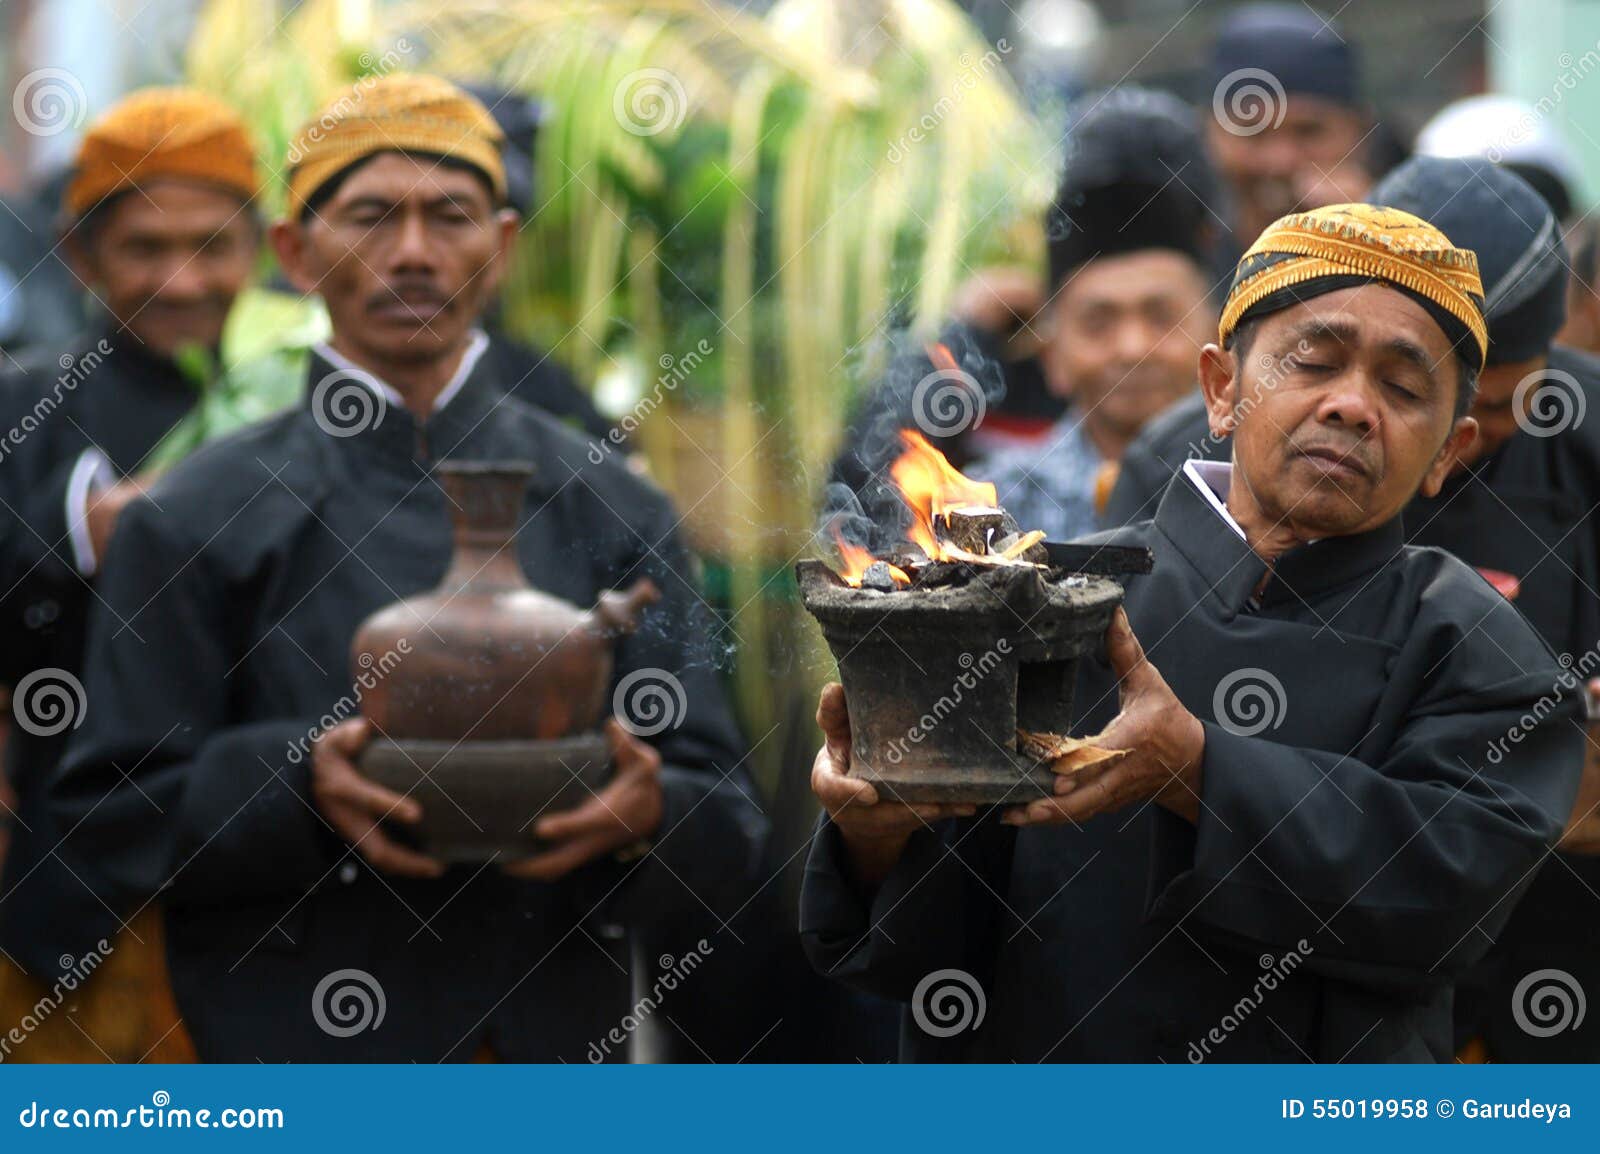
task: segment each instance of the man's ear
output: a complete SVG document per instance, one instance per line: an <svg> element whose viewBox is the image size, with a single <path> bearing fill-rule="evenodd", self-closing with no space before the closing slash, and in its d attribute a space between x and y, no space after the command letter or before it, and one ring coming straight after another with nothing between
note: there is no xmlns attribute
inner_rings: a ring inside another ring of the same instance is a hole
<svg viewBox="0 0 1600 1154"><path fill-rule="evenodd" d="M273 222L268 231L268 239L278 263L291 285L303 294L315 293L319 286L319 279L308 266L308 245L301 225L286 218Z"/></svg>
<svg viewBox="0 0 1600 1154"><path fill-rule="evenodd" d="M495 255L483 274L487 300L497 293L509 267L516 240L520 231L522 218L515 210L504 208L495 213L492 225L498 232Z"/></svg>
<svg viewBox="0 0 1600 1154"><path fill-rule="evenodd" d="M1470 416L1464 416L1456 420L1446 440L1426 473L1419 490L1422 496L1431 498L1437 495L1460 454L1470 447L1477 438L1479 430L1478 422Z"/></svg>
<svg viewBox="0 0 1600 1154"><path fill-rule="evenodd" d="M1237 424L1234 416L1238 362L1234 354L1213 343L1208 343L1202 348L1198 368L1199 382L1206 405L1210 430L1213 437L1220 440L1231 434Z"/></svg>
<svg viewBox="0 0 1600 1154"><path fill-rule="evenodd" d="M68 267L80 284L93 289L100 283L100 268L94 252L93 239L81 231L76 229L62 232L59 250Z"/></svg>

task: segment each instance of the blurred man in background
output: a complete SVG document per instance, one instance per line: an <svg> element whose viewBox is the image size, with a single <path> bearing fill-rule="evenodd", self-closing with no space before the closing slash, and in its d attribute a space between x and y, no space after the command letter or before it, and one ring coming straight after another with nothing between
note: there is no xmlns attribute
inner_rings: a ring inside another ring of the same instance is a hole
<svg viewBox="0 0 1600 1154"><path fill-rule="evenodd" d="M16 688L6 762L19 802L0 900L0 1003L32 1005L34 991L69 969L101 940L119 943L90 990L131 983L137 995L114 997L117 1013L78 1015L91 1040L69 1028L65 1013L29 1039L34 1052L60 1058L137 1057L172 1023L151 1020L146 985L160 986L159 926L146 916L121 938L122 914L104 899L96 860L72 854L43 804L45 784L86 709L81 686L87 621L105 549L126 505L145 489L145 459L195 406L204 384L179 363L192 351L214 355L234 300L252 276L262 234L253 206L257 190L255 156L242 121L225 104L192 89L152 89L133 93L87 129L64 199L66 259L103 310L85 336L37 354L0 385L0 425L11 432L0 465L0 676Z"/></svg>
<svg viewBox="0 0 1600 1154"><path fill-rule="evenodd" d="M1374 178L1366 157L1373 120L1362 102L1359 57L1338 26L1299 4L1249 4L1225 15L1212 43L1212 111L1207 130L1208 147L1229 195L1232 231L1224 258L1227 269L1268 224L1287 212L1363 199Z"/></svg>

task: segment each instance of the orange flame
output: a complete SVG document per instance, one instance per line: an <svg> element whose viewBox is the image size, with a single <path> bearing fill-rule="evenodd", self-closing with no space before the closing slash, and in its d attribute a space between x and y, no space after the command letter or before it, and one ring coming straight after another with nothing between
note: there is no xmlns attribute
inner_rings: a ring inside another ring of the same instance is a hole
<svg viewBox="0 0 1600 1154"><path fill-rule="evenodd" d="M937 370L960 373L958 362L945 344L936 342L925 346L925 352Z"/></svg>
<svg viewBox="0 0 1600 1154"><path fill-rule="evenodd" d="M972 480L956 469L920 433L902 429L899 434L906 449L890 468L892 478L913 513L913 520L907 535L932 560L947 559L945 548L934 532L933 521L935 516L963 506L997 506L997 494L994 484Z"/></svg>
<svg viewBox="0 0 1600 1154"><path fill-rule="evenodd" d="M879 560L866 549L847 542L836 531L834 538L844 567L839 574L850 587L860 588L865 571ZM888 565L891 577L897 584L910 585L910 579L908 575L896 566Z"/></svg>

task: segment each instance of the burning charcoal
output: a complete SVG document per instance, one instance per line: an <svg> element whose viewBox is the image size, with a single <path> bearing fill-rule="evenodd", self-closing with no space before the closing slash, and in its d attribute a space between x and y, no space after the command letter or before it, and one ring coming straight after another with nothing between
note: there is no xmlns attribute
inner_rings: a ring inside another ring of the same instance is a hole
<svg viewBox="0 0 1600 1154"><path fill-rule="evenodd" d="M920 589L967 584L975 574L975 570L969 565L959 562L933 561L919 568L916 580Z"/></svg>
<svg viewBox="0 0 1600 1154"><path fill-rule="evenodd" d="M1006 515L999 507L966 505L949 509L935 518L936 530L946 541L970 553L981 554L988 552L990 537L1001 531Z"/></svg>
<svg viewBox="0 0 1600 1154"><path fill-rule="evenodd" d="M921 556L912 558L905 558L898 561L899 568L908 575L910 582L913 586L921 584L923 575L931 563L927 558Z"/></svg>
<svg viewBox="0 0 1600 1154"><path fill-rule="evenodd" d="M864 572L861 579L861 587L865 589L871 589L883 592L892 592L897 586L891 566L884 561L880 560L871 564Z"/></svg>

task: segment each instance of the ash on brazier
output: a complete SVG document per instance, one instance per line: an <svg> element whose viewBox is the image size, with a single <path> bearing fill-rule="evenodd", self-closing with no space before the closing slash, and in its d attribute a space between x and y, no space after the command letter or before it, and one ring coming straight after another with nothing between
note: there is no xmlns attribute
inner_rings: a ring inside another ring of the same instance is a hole
<svg viewBox="0 0 1600 1154"><path fill-rule="evenodd" d="M1018 752L1018 729L1045 733L1064 727L1071 713L1078 660L1099 649L1123 591L1116 581L1040 565L927 562L893 566L915 576L890 591L851 586L824 562L801 561L795 570L806 609L818 620L839 667L852 729L851 774L869 779L882 795L905 802L1023 803L1051 794L1053 774L1046 761Z"/></svg>
<svg viewBox="0 0 1600 1154"><path fill-rule="evenodd" d="M531 830L536 818L581 804L610 777L610 754L600 726L613 668L613 640L633 630L642 611L660 596L652 583L643 579L624 592L604 592L590 611L530 587L516 555L516 536L532 466L497 462L443 462L436 468L453 512L455 551L448 572L435 590L383 607L361 624L352 643L352 670L384 669L385 675L362 700L362 710L377 732L360 757L361 770L375 781L421 803L420 846L440 860L470 862L535 853L543 847Z"/></svg>

